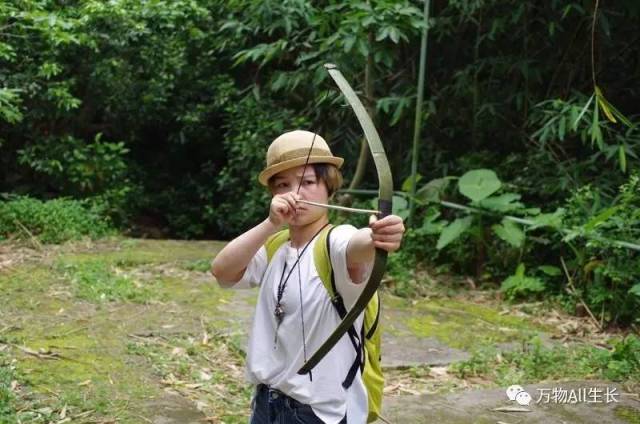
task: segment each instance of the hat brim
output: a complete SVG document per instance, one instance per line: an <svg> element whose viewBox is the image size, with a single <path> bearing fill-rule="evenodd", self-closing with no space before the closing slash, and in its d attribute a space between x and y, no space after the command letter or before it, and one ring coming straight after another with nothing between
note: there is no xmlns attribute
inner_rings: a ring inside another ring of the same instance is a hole
<svg viewBox="0 0 640 424"><path fill-rule="evenodd" d="M263 170L258 177L259 182L264 186L268 186L268 182L271 177L280 172L303 165L307 162L307 157L301 157L292 159L275 164ZM331 156L308 156L308 164L321 163L334 164L338 169L342 166L344 159L339 157Z"/></svg>

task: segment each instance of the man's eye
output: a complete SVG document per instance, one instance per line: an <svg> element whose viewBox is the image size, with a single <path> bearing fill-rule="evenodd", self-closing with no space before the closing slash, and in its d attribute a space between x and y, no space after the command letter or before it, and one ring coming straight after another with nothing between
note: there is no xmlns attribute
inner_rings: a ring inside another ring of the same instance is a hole
<svg viewBox="0 0 640 424"><path fill-rule="evenodd" d="M287 187L287 183L282 182L280 183L279 183L275 186L278 188L285 188Z"/></svg>
<svg viewBox="0 0 640 424"><path fill-rule="evenodd" d="M313 180L306 180L305 179L304 184L308 185L313 184L315 184L315 181Z"/></svg>

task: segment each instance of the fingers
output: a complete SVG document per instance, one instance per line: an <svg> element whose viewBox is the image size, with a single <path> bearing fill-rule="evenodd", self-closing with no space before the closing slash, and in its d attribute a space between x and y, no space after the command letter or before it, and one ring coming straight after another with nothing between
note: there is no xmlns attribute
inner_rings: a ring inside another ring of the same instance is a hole
<svg viewBox="0 0 640 424"><path fill-rule="evenodd" d="M370 223L369 225L372 231L371 236L375 247L391 252L398 250L402 240L405 229L402 218L394 215L390 215L380 219L370 219Z"/></svg>
<svg viewBox="0 0 640 424"><path fill-rule="evenodd" d="M285 214L295 213L296 201L299 196L295 193L290 192L282 195L276 195L274 198L274 202L276 203L278 211Z"/></svg>
<svg viewBox="0 0 640 424"><path fill-rule="evenodd" d="M272 199L270 209L270 218L272 222L278 225L281 225L291 219L296 214L296 202L301 197L297 193L291 192L275 195Z"/></svg>
<svg viewBox="0 0 640 424"><path fill-rule="evenodd" d="M404 233L405 229L402 218L398 216L394 215L390 215L380 219L375 219L370 221L369 225L373 232L377 234L389 234ZM374 218L376 217L372 215Z"/></svg>

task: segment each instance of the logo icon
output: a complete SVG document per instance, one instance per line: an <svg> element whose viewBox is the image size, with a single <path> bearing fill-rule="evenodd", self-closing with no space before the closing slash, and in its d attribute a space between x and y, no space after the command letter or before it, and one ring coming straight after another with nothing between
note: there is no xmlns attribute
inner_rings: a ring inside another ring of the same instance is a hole
<svg viewBox="0 0 640 424"><path fill-rule="evenodd" d="M513 385L508 387L506 391L507 397L512 401L516 401L520 405L524 406L528 406L532 399L530 395L519 385Z"/></svg>

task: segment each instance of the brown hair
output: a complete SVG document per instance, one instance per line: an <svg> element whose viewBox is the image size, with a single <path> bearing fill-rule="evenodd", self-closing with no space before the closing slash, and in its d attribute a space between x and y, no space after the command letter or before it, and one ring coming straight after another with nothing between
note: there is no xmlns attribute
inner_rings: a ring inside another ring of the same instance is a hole
<svg viewBox="0 0 640 424"><path fill-rule="evenodd" d="M317 180L322 180L326 185L328 193L328 197L331 197L342 186L343 178L341 173L335 165L326 163L316 163L314 164L310 164L314 169ZM273 190L272 186L275 175L268 180L268 187Z"/></svg>
<svg viewBox="0 0 640 424"><path fill-rule="evenodd" d="M315 164L312 164L317 178L320 180L324 181L328 191L328 196L331 197L341 187L343 182L343 178L341 173L335 165L323 163L319 163Z"/></svg>

